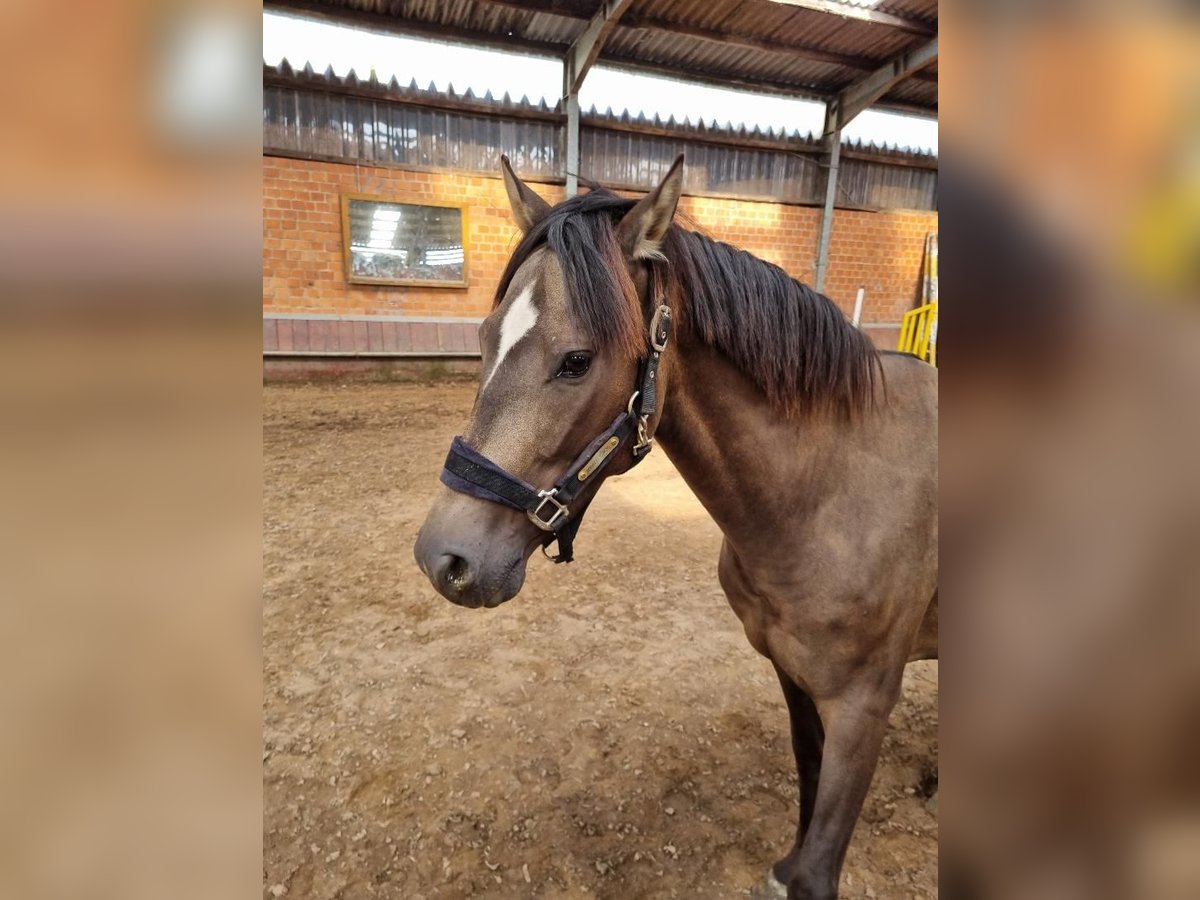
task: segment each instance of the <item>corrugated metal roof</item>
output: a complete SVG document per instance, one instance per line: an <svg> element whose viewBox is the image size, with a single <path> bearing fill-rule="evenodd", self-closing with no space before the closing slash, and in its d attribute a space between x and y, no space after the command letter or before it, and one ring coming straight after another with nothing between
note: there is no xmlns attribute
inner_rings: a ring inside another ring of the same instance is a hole
<svg viewBox="0 0 1200 900"><path fill-rule="evenodd" d="M885 99L899 105L936 108L938 98L936 82L920 81L909 79L899 83L885 94Z"/></svg>
<svg viewBox="0 0 1200 900"><path fill-rule="evenodd" d="M877 10L905 17L924 21L930 24L935 30L938 17L938 0L884 0L874 5Z"/></svg>
<svg viewBox="0 0 1200 900"><path fill-rule="evenodd" d="M634 0L602 49L599 62L680 77L814 98L829 98L898 55L923 45L937 32L937 0L815 0ZM399 31L561 56L583 31L600 0L269 0L267 9L313 15L362 27ZM936 65L898 83L880 103L926 113L937 113Z"/></svg>

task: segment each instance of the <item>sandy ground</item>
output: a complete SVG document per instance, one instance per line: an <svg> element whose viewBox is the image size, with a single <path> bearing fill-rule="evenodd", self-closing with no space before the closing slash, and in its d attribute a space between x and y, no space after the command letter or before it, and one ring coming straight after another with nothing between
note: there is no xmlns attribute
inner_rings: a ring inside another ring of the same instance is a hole
<svg viewBox="0 0 1200 900"><path fill-rule="evenodd" d="M719 533L659 450L634 472L608 482L593 504L568 567L533 559L523 594L496 610L461 610L437 596L412 561L411 547L432 496L446 448L469 414L473 385L270 386L265 390L264 898L741 898L790 843L798 809L784 703L770 665L751 650L716 581ZM843 873L843 897L913 898L937 896L937 809L930 795L937 764L937 664L912 664Z"/></svg>

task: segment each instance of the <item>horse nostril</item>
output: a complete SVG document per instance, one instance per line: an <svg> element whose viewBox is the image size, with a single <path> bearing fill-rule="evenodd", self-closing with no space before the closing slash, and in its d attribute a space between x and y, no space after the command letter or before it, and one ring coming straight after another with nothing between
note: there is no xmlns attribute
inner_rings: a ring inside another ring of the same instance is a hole
<svg viewBox="0 0 1200 900"><path fill-rule="evenodd" d="M446 583L455 589L463 590L471 585L473 579L469 564L466 559L452 554L448 554L443 557L442 571Z"/></svg>

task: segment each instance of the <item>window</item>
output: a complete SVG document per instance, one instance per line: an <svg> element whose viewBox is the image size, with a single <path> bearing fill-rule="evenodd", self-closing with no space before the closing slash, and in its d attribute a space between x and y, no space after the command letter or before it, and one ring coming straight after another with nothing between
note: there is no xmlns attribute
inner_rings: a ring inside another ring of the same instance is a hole
<svg viewBox="0 0 1200 900"><path fill-rule="evenodd" d="M462 206L402 203L379 197L356 195L342 195L343 237L348 280L353 283L461 287L467 287L466 252L466 209Z"/></svg>

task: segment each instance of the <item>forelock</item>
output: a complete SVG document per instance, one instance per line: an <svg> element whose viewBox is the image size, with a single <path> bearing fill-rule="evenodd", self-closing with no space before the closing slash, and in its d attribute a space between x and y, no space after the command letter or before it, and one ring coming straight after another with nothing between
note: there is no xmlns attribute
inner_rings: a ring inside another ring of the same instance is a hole
<svg viewBox="0 0 1200 900"><path fill-rule="evenodd" d="M527 232L515 250L497 287L496 303L501 302L518 272L524 273L527 262L533 262L537 251L544 248L553 254L561 269L567 310L573 325L588 339L596 350L611 350L621 356L636 358L643 350L642 323L638 296L615 235L614 222L634 204L607 191L595 191L562 202Z"/></svg>

